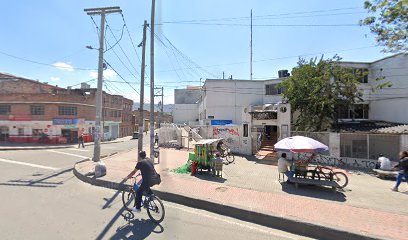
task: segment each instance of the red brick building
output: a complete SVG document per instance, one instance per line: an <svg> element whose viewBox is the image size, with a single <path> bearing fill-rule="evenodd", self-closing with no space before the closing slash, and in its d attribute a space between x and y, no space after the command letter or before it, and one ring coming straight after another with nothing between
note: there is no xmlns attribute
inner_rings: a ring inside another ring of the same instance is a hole
<svg viewBox="0 0 408 240"><path fill-rule="evenodd" d="M95 126L95 103L96 89L89 88L73 89L67 89L32 80L14 76L9 74L0 73L0 141L17 142L34 142L55 143L76 142L79 134L84 134L86 141L92 141L92 137ZM111 95L103 92L103 112L102 125L104 133L103 136L104 140L114 139L118 137L129 136L132 134L132 109L133 101L118 95Z"/></svg>

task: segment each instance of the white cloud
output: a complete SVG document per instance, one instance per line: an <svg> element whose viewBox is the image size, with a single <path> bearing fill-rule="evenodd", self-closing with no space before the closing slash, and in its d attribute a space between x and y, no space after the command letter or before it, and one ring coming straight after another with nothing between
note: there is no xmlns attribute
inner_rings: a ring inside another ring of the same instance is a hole
<svg viewBox="0 0 408 240"><path fill-rule="evenodd" d="M91 71L89 74L90 77L94 79L96 79L98 77L98 73L95 71Z"/></svg>
<svg viewBox="0 0 408 240"><path fill-rule="evenodd" d="M61 70L68 71L74 71L74 67L69 63L59 62L57 62L52 65Z"/></svg>
<svg viewBox="0 0 408 240"><path fill-rule="evenodd" d="M117 76L116 72L110 69L108 69L103 72L103 76L107 79L112 79L116 77Z"/></svg>
<svg viewBox="0 0 408 240"><path fill-rule="evenodd" d="M50 79L50 80L55 82L61 80L59 77L55 77L53 75Z"/></svg>
<svg viewBox="0 0 408 240"><path fill-rule="evenodd" d="M105 79L115 79L116 75L117 76L116 72L110 69L106 69L108 70L104 70L103 75ZM98 72L96 71L91 71L89 74L89 75L91 78L95 78L95 80L98 76Z"/></svg>

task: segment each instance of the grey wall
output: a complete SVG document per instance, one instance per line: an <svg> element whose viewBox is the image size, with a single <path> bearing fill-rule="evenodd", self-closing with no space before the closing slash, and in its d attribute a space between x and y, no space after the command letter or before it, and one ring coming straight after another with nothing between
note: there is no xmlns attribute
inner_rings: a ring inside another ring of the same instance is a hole
<svg viewBox="0 0 408 240"><path fill-rule="evenodd" d="M198 89L191 90L189 89L175 89L175 104L196 104L200 97L200 90Z"/></svg>

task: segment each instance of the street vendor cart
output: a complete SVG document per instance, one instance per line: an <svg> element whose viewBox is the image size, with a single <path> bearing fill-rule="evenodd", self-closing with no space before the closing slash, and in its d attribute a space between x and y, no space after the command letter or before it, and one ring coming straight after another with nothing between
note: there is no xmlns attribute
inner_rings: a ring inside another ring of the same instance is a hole
<svg viewBox="0 0 408 240"><path fill-rule="evenodd" d="M204 170L211 171L211 161L218 150L217 151L217 146L218 142L224 140L222 139L203 139L198 141L195 145L194 149L195 161L197 164L197 168L201 173L203 169Z"/></svg>
<svg viewBox="0 0 408 240"><path fill-rule="evenodd" d="M337 188L342 188L346 186L348 182L347 176L341 172L335 172L330 168L321 166L317 166L312 170L308 170L308 165L316 153L328 151L328 147L322 143L310 138L301 136L295 136L291 137L285 138L276 143L274 146L277 151L297 153L307 153L311 154L308 160L298 160L296 165L292 160L291 171L293 175L288 178L290 182L295 184L296 188L300 185L311 185L324 186L331 187L335 192ZM328 170L328 174L327 172L322 170Z"/></svg>

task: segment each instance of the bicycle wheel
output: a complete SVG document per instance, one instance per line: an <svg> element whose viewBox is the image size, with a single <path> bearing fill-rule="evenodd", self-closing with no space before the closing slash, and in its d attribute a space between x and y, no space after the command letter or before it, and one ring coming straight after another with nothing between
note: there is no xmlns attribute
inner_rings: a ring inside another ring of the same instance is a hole
<svg viewBox="0 0 408 240"><path fill-rule="evenodd" d="M233 154L229 153L228 153L225 158L228 163L230 164L234 162L235 158Z"/></svg>
<svg viewBox="0 0 408 240"><path fill-rule="evenodd" d="M136 192L132 189L129 190L131 191L123 190L122 193L122 201L124 206L128 211L132 211L132 209L135 205Z"/></svg>
<svg viewBox="0 0 408 240"><path fill-rule="evenodd" d="M165 211L164 206L161 200L156 196L152 195L153 196L150 196L146 205L144 206L146 207L149 218L154 222L158 224L162 222L164 219L165 215Z"/></svg>
<svg viewBox="0 0 408 240"><path fill-rule="evenodd" d="M335 172L333 175L333 180L337 182L340 188L343 188L347 186L348 184L348 178L346 174L342 172Z"/></svg>

